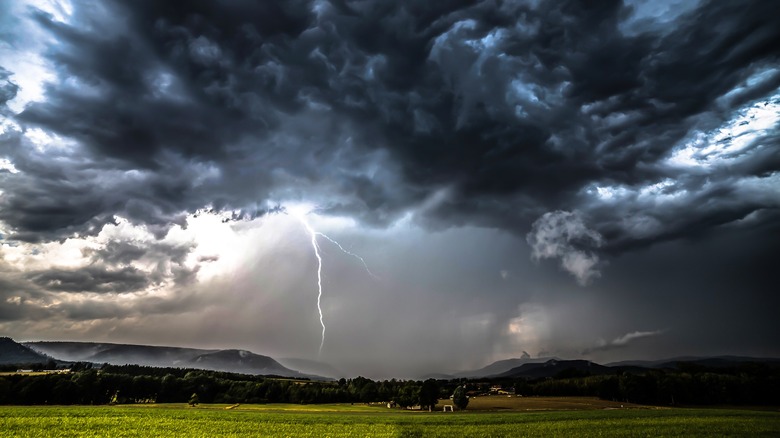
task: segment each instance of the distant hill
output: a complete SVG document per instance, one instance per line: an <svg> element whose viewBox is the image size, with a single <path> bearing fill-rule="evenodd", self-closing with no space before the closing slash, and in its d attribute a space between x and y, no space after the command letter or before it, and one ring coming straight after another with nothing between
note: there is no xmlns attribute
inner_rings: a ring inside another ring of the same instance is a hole
<svg viewBox="0 0 780 438"><path fill-rule="evenodd" d="M0 337L0 364L20 364L45 363L52 359L61 361L103 363L118 365L133 364L160 367L196 368L229 372L322 380L328 380L348 376L328 364L312 360L287 358L279 360L244 350L218 350L125 344L79 342L36 342L18 343L7 337ZM647 369L678 369L681 363L711 368L736 367L749 362L755 362L780 367L780 359L735 356L697 357L689 356L651 361L622 361L602 365L586 360L562 360L555 358L515 358L498 361L476 370L459 372L452 374L437 372L428 373L423 379L487 378L492 377L534 379L538 378L586 375L614 374L619 372L640 373Z"/></svg>
<svg viewBox="0 0 780 438"><path fill-rule="evenodd" d="M37 351L62 360L91 362L96 363L108 363L116 365L132 364L162 367L183 367L187 361L198 355L215 352L220 350L210 350L174 347L103 343L75 342L29 342L24 344Z"/></svg>
<svg viewBox="0 0 780 438"><path fill-rule="evenodd" d="M585 375L594 375L615 374L619 372L634 373L641 373L649 369L675 369L685 365L696 365L708 368L717 368L736 367L748 363L762 363L780 367L780 359L768 358L756 358L732 356L723 356L719 357L684 357L655 361L626 361L611 363L607 365L602 365L586 360L559 360L553 359L543 363L528 363L494 376L495 377L527 378L529 379Z"/></svg>
<svg viewBox="0 0 780 438"><path fill-rule="evenodd" d="M305 374L317 375L336 379L348 376L341 371L326 363L314 360L294 358L283 358L278 360L279 363L288 368L299 371Z"/></svg>
<svg viewBox="0 0 780 438"><path fill-rule="evenodd" d="M655 368L665 363L678 362L685 362L700 359L699 357L687 356L685 357L681 357L659 360L628 360L613 362L605 364L605 366L637 366L647 368Z"/></svg>
<svg viewBox="0 0 780 438"><path fill-rule="evenodd" d="M452 380L458 378L458 377L452 374L440 373L428 373L430 374L425 374L418 377L417 376L417 380L426 380L430 379L441 380Z"/></svg>
<svg viewBox="0 0 780 438"><path fill-rule="evenodd" d="M134 363L151 366L178 366L182 367L194 356L201 354L205 354L218 350L207 350L172 347L154 347L139 345L113 345L98 352L86 358L87 361L101 363L107 362L117 364L130 363Z"/></svg>
<svg viewBox="0 0 780 438"><path fill-rule="evenodd" d="M6 337L0 337L0 365L23 364L44 363L48 362L51 358L43 354L41 354L22 344L16 342L10 338Z"/></svg>
<svg viewBox="0 0 780 438"><path fill-rule="evenodd" d="M525 364L534 363L542 363L553 359L558 360L557 358L547 357L545 358L514 358L496 361L480 369L455 373L453 377L470 378L485 377L498 375Z"/></svg>
<svg viewBox="0 0 780 438"><path fill-rule="evenodd" d="M551 359L543 363L527 363L495 376L517 378L521 377L530 379L561 376L568 372L571 376L589 374L589 375L610 374L617 370L586 360L561 360Z"/></svg>
<svg viewBox="0 0 780 438"><path fill-rule="evenodd" d="M105 343L73 342L27 342L26 346L40 353L65 360L119 365L132 364L157 367L195 368L231 372L326 380L318 374L301 372L285 367L272 358L260 355L244 350L212 350L176 347Z"/></svg>
<svg viewBox="0 0 780 438"><path fill-rule="evenodd" d="M271 357L256 354L249 351L231 349L229 350L223 350L199 355L187 361L186 366L219 371L227 371L248 374L275 375L291 377L304 377L302 373L287 368L282 365Z"/></svg>
<svg viewBox="0 0 780 438"><path fill-rule="evenodd" d="M704 357L686 356L660 360L634 360L615 362L606 365L611 367L622 366L631 366L647 368L677 368L680 363L697 365L714 368L732 367L751 362L756 363L775 364L780 365L780 358L761 358L741 356L726 356Z"/></svg>

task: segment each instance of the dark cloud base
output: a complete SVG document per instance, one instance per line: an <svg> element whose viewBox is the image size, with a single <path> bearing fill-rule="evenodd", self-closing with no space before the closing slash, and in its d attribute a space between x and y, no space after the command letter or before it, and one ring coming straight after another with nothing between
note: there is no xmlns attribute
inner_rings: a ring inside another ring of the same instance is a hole
<svg viewBox="0 0 780 438"><path fill-rule="evenodd" d="M90 231L117 213L153 225L180 223L179 214L205 207L254 211L283 193L318 198L323 212L356 215L368 223L385 224L440 189L448 188L450 195L419 219L430 226L469 223L527 232L531 222L547 210L588 207L581 191L592 184L624 184L632 188L670 177L692 193L693 210L650 239L681 235L741 217L767 206L765 202L739 202L729 190L734 168L698 176L670 168L663 160L703 116L712 128L746 104L763 99L780 85L779 73L746 87L746 79L777 64L779 34L769 2L738 4L708 2L682 16L668 29L628 34L621 30L634 11L620 2L603 2L592 8L573 2L546 2L535 8L523 3L436 2L436 7L404 2L239 2L228 5L190 1L185 8L168 2L144 2L106 3L96 8L76 1L71 22L67 25L39 12L30 13L59 42L44 55L58 68L58 80L47 87L45 101L31 104L17 118L26 127L38 126L82 144L77 163L67 166L44 163L12 138L4 140L20 175L4 179L3 218L23 239ZM106 172L140 172L142 176L107 194L98 180L80 184L88 170L96 180ZM628 244L635 238L612 226L610 214L594 209L593 225L613 242ZM767 176L780 168L777 153L740 168L741 176ZM765 150L777 150L776 135L761 139ZM366 166L393 166L395 174L367 171ZM722 198L722 207L703 212L713 197ZM4 100L14 95L15 86L5 78ZM715 189L704 188L706 180L715 182ZM381 162L371 162L381 150Z"/></svg>

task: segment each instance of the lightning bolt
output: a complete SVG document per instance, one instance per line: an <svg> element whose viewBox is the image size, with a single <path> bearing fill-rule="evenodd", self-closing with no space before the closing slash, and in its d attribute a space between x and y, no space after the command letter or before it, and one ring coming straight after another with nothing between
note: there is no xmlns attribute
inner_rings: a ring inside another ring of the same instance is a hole
<svg viewBox="0 0 780 438"><path fill-rule="evenodd" d="M321 335L321 341L318 352L318 359L321 354L324 345L326 328L321 306L322 290L322 259L319 252L319 246L316 238L319 233L314 230L306 220L304 215L296 215L310 236L313 250L318 262L317 273L318 294L317 297L317 307L319 315L319 320L322 328Z"/></svg>
<svg viewBox="0 0 780 438"><path fill-rule="evenodd" d="M324 318L321 303L323 293L322 280L322 257L320 253L320 248L317 239L319 235L334 244L344 253L358 259L362 264L368 274L372 277L378 280L379 278L371 272L365 260L360 256L347 250L338 242L325 234L315 230L305 218L309 211L298 208L284 209L300 221L309 236L314 253L317 259L317 285L318 289L317 300L317 306L320 324L322 328L321 335L321 341L318 352L318 357L321 355L325 340L326 327L324 323Z"/></svg>
<svg viewBox="0 0 780 438"><path fill-rule="evenodd" d="M364 259L360 256L345 249L340 243L321 232L315 232L316 235L321 236L336 245L342 252L359 260L362 264L367 273L376 280L380 280L369 268L367 264Z"/></svg>

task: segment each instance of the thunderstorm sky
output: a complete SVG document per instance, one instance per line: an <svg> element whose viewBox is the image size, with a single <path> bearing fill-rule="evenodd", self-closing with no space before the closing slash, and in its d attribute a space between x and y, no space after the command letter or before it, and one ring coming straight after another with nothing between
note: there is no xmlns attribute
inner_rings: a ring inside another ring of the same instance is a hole
<svg viewBox="0 0 780 438"><path fill-rule="evenodd" d="M495 360L524 355L609 360L728 354L780 357L778 262L780 243L780 26L774 1L499 1L296 0L276 1L125 1L13 0L0 2L0 334L19 340L101 341L216 348L240 348L275 357L319 358L349 373L383 377L474 368ZM318 303L318 255L321 260L323 342Z"/></svg>

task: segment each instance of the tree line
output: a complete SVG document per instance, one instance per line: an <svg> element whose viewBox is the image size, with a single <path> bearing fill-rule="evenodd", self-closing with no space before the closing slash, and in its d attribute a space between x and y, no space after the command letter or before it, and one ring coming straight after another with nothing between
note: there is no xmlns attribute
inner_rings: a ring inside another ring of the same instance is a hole
<svg viewBox="0 0 780 438"><path fill-rule="evenodd" d="M780 368L764 364L745 364L731 368L714 368L695 365L680 364L676 370L647 370L643 372L625 372L613 375L565 377L533 381L516 381L516 392L523 395L556 396L595 396L602 399L642 404L667 405L780 405Z"/></svg>
<svg viewBox="0 0 780 438"><path fill-rule="evenodd" d="M264 376L256 376L194 369L160 368L131 365L118 366L106 365L98 369L80 363L68 374L28 375L20 373L0 377L0 404L21 404L25 405L52 404L62 405L75 404L146 403L187 403L195 393L200 403L297 403L304 404L327 403L355 403L390 402L395 406L404 407L418 405L425 409L434 407L440 397L449 397L447 385L441 386L436 380L430 379L424 381L400 380L375 381L363 377L327 382Z"/></svg>
<svg viewBox="0 0 780 438"><path fill-rule="evenodd" d="M644 404L671 405L735 404L768 405L780 404L780 369L764 364L746 364L732 368L711 368L681 365L675 370L649 370L600 375L564 372L554 377L531 380L519 379L390 380L376 381L363 377L326 382L189 369L148 367L135 365L93 367L89 364L80 363L72 366L69 374L26 375L18 374L0 376L0 404L63 404L158 403L186 403L195 395L200 403L365 403L386 402L400 407L419 406L424 410L435 406L438 399L446 399L454 394L458 396L456 405L469 403L465 393L472 396L489 393L491 387L520 396L594 396L604 399Z"/></svg>

